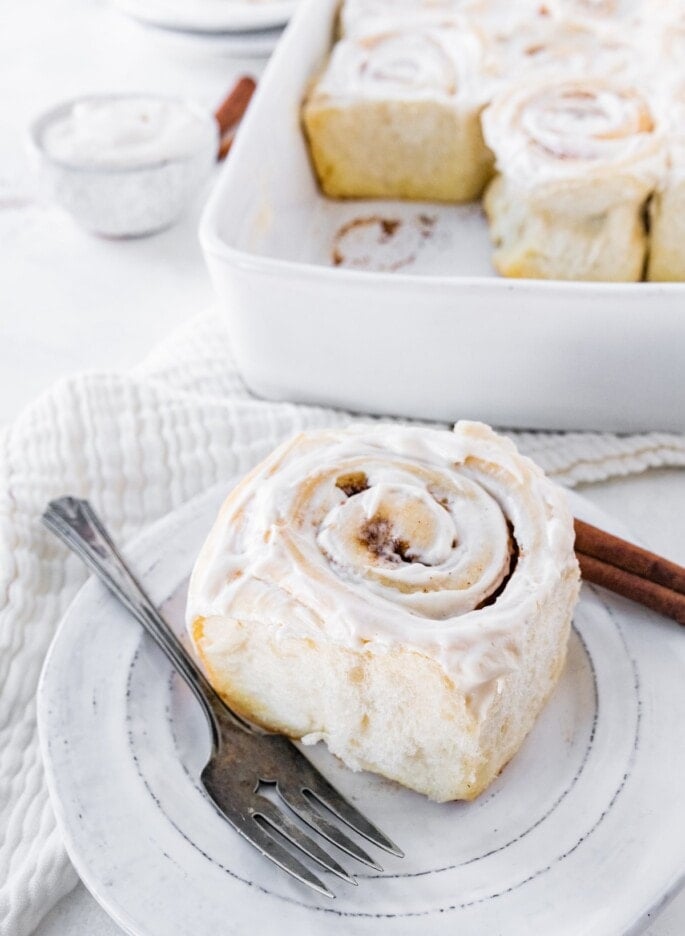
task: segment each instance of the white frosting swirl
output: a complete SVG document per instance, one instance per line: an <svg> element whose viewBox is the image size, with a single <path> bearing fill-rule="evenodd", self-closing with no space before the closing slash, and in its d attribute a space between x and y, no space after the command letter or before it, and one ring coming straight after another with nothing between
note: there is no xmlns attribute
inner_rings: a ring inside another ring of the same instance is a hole
<svg viewBox="0 0 685 936"><path fill-rule="evenodd" d="M642 95L631 87L599 81L582 81L538 82L502 92L482 115L485 140L495 154L499 171L520 185L547 195L546 184L592 187L598 210L602 210L604 200L610 202L631 195L648 194L663 173L665 162L664 135L659 121Z"/></svg>
<svg viewBox="0 0 685 936"><path fill-rule="evenodd" d="M573 22L592 23L601 26L611 27L636 25L663 13L667 5L659 0L546 0L548 6L553 15Z"/></svg>
<svg viewBox="0 0 685 936"><path fill-rule="evenodd" d="M455 103L480 95L477 78L480 59L480 44L474 33L464 26L460 28L424 29L413 31L392 31L364 37L345 39L335 45L327 68L316 87L313 97L344 101L364 99L371 100L435 100Z"/></svg>
<svg viewBox="0 0 685 936"><path fill-rule="evenodd" d="M462 9L463 16L489 39L500 39L517 33L524 34L551 20L551 15L546 4L536 0L465 0Z"/></svg>
<svg viewBox="0 0 685 936"><path fill-rule="evenodd" d="M681 63L685 62L685 5L677 0L664 0L664 5L668 4L669 13L659 33L656 59L659 66L655 71L651 84L654 102L665 128L668 141L669 159L669 171L663 181L663 187L678 184L685 178L685 71ZM678 67L665 67L676 63Z"/></svg>
<svg viewBox="0 0 685 936"><path fill-rule="evenodd" d="M423 27L440 26L454 23L466 0L345 0L340 13L341 33L347 37L356 37L375 34L395 29L405 29L417 26Z"/></svg>
<svg viewBox="0 0 685 936"><path fill-rule="evenodd" d="M542 608L551 609L561 582L578 579L572 520L563 495L532 462L518 454L512 443L480 423L460 422L453 432L381 425L300 435L274 452L231 493L199 557L190 583L188 621L218 617L272 622L282 636L321 637L342 645L379 653L400 644L437 660L480 705L492 697L499 677L516 667L528 630Z"/></svg>
<svg viewBox="0 0 685 936"><path fill-rule="evenodd" d="M610 35L585 26L562 24L548 17L533 22L527 28L501 33L493 32L484 42L486 69L499 83L499 87L511 85L512 76L530 75L539 78L545 75L558 79L585 79L592 75L599 78L616 77L631 80L640 74L642 64L632 43L620 35Z"/></svg>

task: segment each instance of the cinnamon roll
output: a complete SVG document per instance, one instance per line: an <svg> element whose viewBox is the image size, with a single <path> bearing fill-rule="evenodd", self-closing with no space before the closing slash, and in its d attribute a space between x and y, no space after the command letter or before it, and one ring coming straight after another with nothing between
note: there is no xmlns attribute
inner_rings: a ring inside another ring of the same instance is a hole
<svg viewBox="0 0 685 936"><path fill-rule="evenodd" d="M572 520L563 495L513 444L480 423L460 422L453 432L382 425L302 434L278 448L230 494L198 558L191 580L188 604L188 629L214 688L237 710L264 727L310 743L321 740L352 769L372 770L437 800L472 799L482 792L516 752L552 690L563 667L571 617L579 587Z"/></svg>
<svg viewBox="0 0 685 936"><path fill-rule="evenodd" d="M332 197L392 197L422 200L466 201L478 197L491 174L492 158L483 141L479 116L485 99L478 79L481 49L475 34L465 26L390 32L343 40L335 46L327 68L310 93L304 107L303 119L313 162L323 192Z"/></svg>
<svg viewBox="0 0 685 936"><path fill-rule="evenodd" d="M519 82L524 76L531 79L541 79L548 76L556 80L586 79L590 77L618 79L630 81L641 78L645 70L644 61L638 53L631 38L622 35L603 32L589 26L564 23L547 17L537 16L523 29L484 33L484 70L497 90L510 86L513 80Z"/></svg>
<svg viewBox="0 0 685 936"><path fill-rule="evenodd" d="M648 247L644 218L646 201L664 172L666 157L662 125L647 100L634 88L611 82L583 80L524 84L501 93L483 114L484 136L496 156L498 174L488 189L484 203L491 229L495 266L504 276L599 281L638 281L642 276Z"/></svg>

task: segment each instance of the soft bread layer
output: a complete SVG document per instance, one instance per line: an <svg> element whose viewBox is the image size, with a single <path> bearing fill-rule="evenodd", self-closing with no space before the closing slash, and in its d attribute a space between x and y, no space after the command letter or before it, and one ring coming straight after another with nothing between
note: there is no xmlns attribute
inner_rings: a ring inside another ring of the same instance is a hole
<svg viewBox="0 0 685 936"><path fill-rule="evenodd" d="M377 197L461 202L479 197L492 172L492 158L483 141L478 108L463 113L436 101L365 101L338 103L314 99L304 107L304 124L317 176L324 193L331 197Z"/></svg>
<svg viewBox="0 0 685 936"><path fill-rule="evenodd" d="M194 621L193 640L215 688L233 708L267 729L311 742L321 740L352 770L371 770L441 802L458 799L471 800L484 791L518 750L555 685L563 667L577 584L575 576L568 576L563 607L543 608L537 621L531 625L522 654L522 666L502 679L499 693L484 717L472 709L469 699L436 661L409 650L395 649L383 655L353 650L308 638L280 637L278 627L268 622L215 618Z"/></svg>
<svg viewBox="0 0 685 936"><path fill-rule="evenodd" d="M662 191L655 194L650 207L651 236L650 241L650 255L647 278L652 281L685 281L685 179L681 178Z"/></svg>
<svg viewBox="0 0 685 936"><path fill-rule="evenodd" d="M595 212L579 213L560 211L560 196L549 198L549 204L532 203L528 192L498 175L486 190L484 206L490 226L494 266L501 275L514 278L534 278L583 281L636 282L642 279L647 253L648 239L644 221L644 199L613 204Z"/></svg>

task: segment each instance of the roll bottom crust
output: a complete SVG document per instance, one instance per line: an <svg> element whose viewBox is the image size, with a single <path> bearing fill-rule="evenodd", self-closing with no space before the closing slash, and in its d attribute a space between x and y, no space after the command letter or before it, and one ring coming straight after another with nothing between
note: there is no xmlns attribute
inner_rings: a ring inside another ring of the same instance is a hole
<svg viewBox="0 0 685 936"><path fill-rule="evenodd" d="M650 207L650 254L646 278L651 281L685 281L685 179L671 185L665 190L654 195Z"/></svg>
<svg viewBox="0 0 685 936"><path fill-rule="evenodd" d="M634 282L641 280L644 271L648 242L644 219L644 201L628 201L606 207L598 213L583 214L576 206L572 211L561 208L551 197L544 202L532 203L529 194L501 176L497 176L488 187L484 201L494 248L493 260L496 270L505 277L589 281Z"/></svg>
<svg viewBox="0 0 685 936"><path fill-rule="evenodd" d="M193 640L213 685L230 706L267 729L312 743L324 739L331 751L353 770L371 770L441 802L457 799L472 800L487 787L518 750L555 685L563 667L573 607L577 597L577 575L574 571L558 584L563 603L541 608L521 649L519 666L499 679L498 693L483 711L445 672L438 662L415 651L399 647L382 654L350 649L327 641L282 635L278 626L260 620L243 621L221 617L195 620L192 627Z"/></svg>
<svg viewBox="0 0 685 936"><path fill-rule="evenodd" d="M492 173L492 157L483 140L478 110L459 110L437 102L362 101L346 104L312 100L305 106L303 120L316 173L324 194L337 198L393 198L460 202L478 198Z"/></svg>

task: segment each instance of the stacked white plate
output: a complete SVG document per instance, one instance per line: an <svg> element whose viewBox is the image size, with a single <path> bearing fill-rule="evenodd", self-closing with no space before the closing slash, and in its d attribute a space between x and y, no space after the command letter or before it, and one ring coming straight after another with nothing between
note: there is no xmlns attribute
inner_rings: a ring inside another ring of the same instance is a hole
<svg viewBox="0 0 685 936"><path fill-rule="evenodd" d="M187 47L195 45L212 52L240 57L265 56L271 53L299 0L194 0L113 0L117 8L149 29L166 42Z"/></svg>

